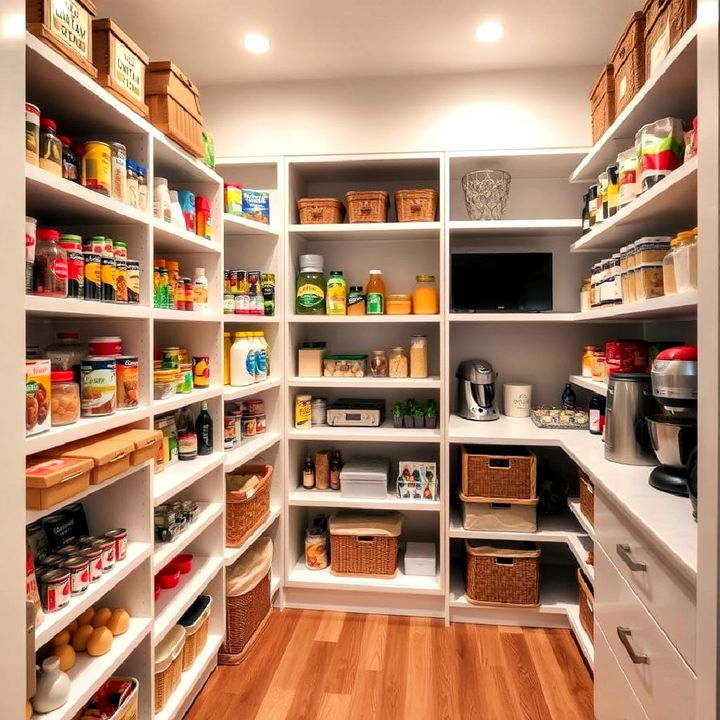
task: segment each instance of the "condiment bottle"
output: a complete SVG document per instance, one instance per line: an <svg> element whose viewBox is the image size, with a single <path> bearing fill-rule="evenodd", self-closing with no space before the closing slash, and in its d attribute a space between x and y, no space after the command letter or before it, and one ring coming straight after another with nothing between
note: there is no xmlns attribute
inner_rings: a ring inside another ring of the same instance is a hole
<svg viewBox="0 0 720 720"><path fill-rule="evenodd" d="M78 157L72 148L71 140L65 136L59 136L62 146L62 177L75 182L80 182L80 163Z"/></svg>
<svg viewBox="0 0 720 720"><path fill-rule="evenodd" d="M563 392L561 400L562 409L570 410L574 410L576 407L576 397L574 392L570 383L567 383Z"/></svg>
<svg viewBox="0 0 720 720"><path fill-rule="evenodd" d="M56 132L57 128L55 121L49 118L41 118L40 125L40 143L39 166L57 176L62 178L62 144Z"/></svg>
<svg viewBox="0 0 720 720"><path fill-rule="evenodd" d="M382 271L378 270L371 270L369 279L366 290L366 313L369 315L380 315L384 314L385 308L385 300L386 290L384 281Z"/></svg>
<svg viewBox="0 0 720 720"><path fill-rule="evenodd" d="M416 275L416 283L412 295L412 310L413 314L438 314L439 310L439 295L434 275Z"/></svg>
<svg viewBox="0 0 720 720"><path fill-rule="evenodd" d="M154 198L153 213L155 217L169 223L172 219L171 214L171 203L167 179L163 177L157 176L154 179Z"/></svg>
<svg viewBox="0 0 720 720"><path fill-rule="evenodd" d="M36 237L37 241L35 261L33 271L33 294L49 297L63 298L67 297L67 285L68 277L67 254L59 245L60 234L57 230L49 229L38 229Z"/></svg>
<svg viewBox="0 0 720 720"><path fill-rule="evenodd" d="M347 285L343 275L342 271L332 270L327 283L326 308L328 315L346 315L347 291Z"/></svg>
<svg viewBox="0 0 720 720"><path fill-rule="evenodd" d="M303 469L303 475L302 480L304 489L313 489L315 486L315 470L314 465L310 456L306 456L305 463Z"/></svg>
<svg viewBox="0 0 720 720"><path fill-rule="evenodd" d="M208 309L208 282L204 268L195 268L193 286L193 310L197 311L206 312Z"/></svg>
<svg viewBox="0 0 720 720"><path fill-rule="evenodd" d="M365 297L362 286L350 286L347 302L347 315L365 315Z"/></svg>
<svg viewBox="0 0 720 720"><path fill-rule="evenodd" d="M296 282L296 314L325 314L326 308L326 300L325 296L326 290L325 278L323 272L323 259L322 255L309 254L300 256L300 270Z"/></svg>

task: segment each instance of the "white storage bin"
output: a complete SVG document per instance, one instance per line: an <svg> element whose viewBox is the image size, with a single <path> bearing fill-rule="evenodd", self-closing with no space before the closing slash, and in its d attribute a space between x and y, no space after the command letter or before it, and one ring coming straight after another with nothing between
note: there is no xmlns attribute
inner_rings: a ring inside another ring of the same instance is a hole
<svg viewBox="0 0 720 720"><path fill-rule="evenodd" d="M381 458L356 458L347 460L340 473L341 487L341 496L347 498L382 499L387 498L387 488L389 469L389 460Z"/></svg>
<svg viewBox="0 0 720 720"><path fill-rule="evenodd" d="M436 548L434 543L416 542L408 542L405 551L403 569L405 575L424 576L435 576L436 572Z"/></svg>
<svg viewBox="0 0 720 720"><path fill-rule="evenodd" d="M511 500L484 498L469 498L460 492L459 496L462 502L462 516L464 530L494 530L514 532L535 532L537 527L537 507L538 499L528 500Z"/></svg>

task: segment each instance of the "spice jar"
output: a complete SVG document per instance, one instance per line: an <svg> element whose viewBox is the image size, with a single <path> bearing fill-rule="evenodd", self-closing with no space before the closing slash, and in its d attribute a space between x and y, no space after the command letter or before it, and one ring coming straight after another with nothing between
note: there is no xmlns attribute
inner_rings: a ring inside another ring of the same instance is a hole
<svg viewBox="0 0 720 720"><path fill-rule="evenodd" d="M79 158L73 149L70 138L63 136L59 137L62 147L62 177L69 180L79 183L81 174Z"/></svg>
<svg viewBox="0 0 720 720"><path fill-rule="evenodd" d="M416 275L416 283L412 295L412 310L413 314L438 314L439 310L439 295L434 275Z"/></svg>
<svg viewBox="0 0 720 720"><path fill-rule="evenodd" d="M57 126L54 120L47 118L42 118L40 122L40 143L39 166L57 176L62 178L62 144L56 132Z"/></svg>
<svg viewBox="0 0 720 720"><path fill-rule="evenodd" d="M395 347L390 352L388 365L389 369L389 377L394 378L407 378L409 362L408 355L403 347Z"/></svg>
<svg viewBox="0 0 720 720"><path fill-rule="evenodd" d="M410 378L425 378L428 376L427 365L427 337L424 335L414 335L411 337L410 356Z"/></svg>
<svg viewBox="0 0 720 720"><path fill-rule="evenodd" d="M47 229L38 229L36 237L36 256L33 271L33 294L49 297L63 298L67 297L68 273L67 254L59 245L60 234L57 230Z"/></svg>
<svg viewBox="0 0 720 720"><path fill-rule="evenodd" d="M123 203L127 202L127 154L126 147L120 143L114 142L109 143L111 150L111 197Z"/></svg>
<svg viewBox="0 0 720 720"><path fill-rule="evenodd" d="M374 377L388 377L388 363L385 351L383 350L371 350L370 369L370 374Z"/></svg>
<svg viewBox="0 0 720 720"><path fill-rule="evenodd" d="M606 354L602 351L597 351L593 353L593 359L592 380L602 381L607 380L607 373Z"/></svg>
<svg viewBox="0 0 720 720"><path fill-rule="evenodd" d="M593 345L585 345L581 361L581 373L583 378L592 378L593 370L594 354L600 351L599 346Z"/></svg>
<svg viewBox="0 0 720 720"><path fill-rule="evenodd" d="M128 158L127 162L126 185L127 194L126 195L126 201L131 207L138 208L139 206L139 199L138 195L139 191L139 183L136 163L132 160Z"/></svg>
<svg viewBox="0 0 720 720"><path fill-rule="evenodd" d="M147 175L145 167L137 164L138 188L138 209L143 211L147 210L148 197L147 180Z"/></svg>
<svg viewBox="0 0 720 720"><path fill-rule="evenodd" d="M51 371L51 420L52 426L62 426L74 423L80 418L80 391L78 383L74 379L73 370Z"/></svg>
<svg viewBox="0 0 720 720"><path fill-rule="evenodd" d="M313 570L321 570L328 567L328 544L327 531L318 525L307 528L305 538L305 563L307 568Z"/></svg>

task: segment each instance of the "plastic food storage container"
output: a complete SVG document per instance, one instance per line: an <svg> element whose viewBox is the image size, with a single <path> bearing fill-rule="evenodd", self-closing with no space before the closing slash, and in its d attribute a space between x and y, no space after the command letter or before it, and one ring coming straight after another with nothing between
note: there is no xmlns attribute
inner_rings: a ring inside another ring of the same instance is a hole
<svg viewBox="0 0 720 720"><path fill-rule="evenodd" d="M364 377L366 373L367 355L328 355L323 360L323 375L326 377Z"/></svg>
<svg viewBox="0 0 720 720"><path fill-rule="evenodd" d="M644 263L637 266L633 271L636 300L640 301L662 296L663 294L663 265L660 263Z"/></svg>
<svg viewBox="0 0 720 720"><path fill-rule="evenodd" d="M341 496L350 498L385 499L387 495L387 487L389 471L389 460L385 458L359 458L346 460L340 474L341 486Z"/></svg>
<svg viewBox="0 0 720 720"><path fill-rule="evenodd" d="M411 314L412 308L412 303L411 296L406 294L391 294L386 296L386 314L391 315L402 315Z"/></svg>
<svg viewBox="0 0 720 720"><path fill-rule="evenodd" d="M678 294L691 291L697 289L697 236L695 231L684 232L679 234L679 243L674 253L674 272L676 285Z"/></svg>
<svg viewBox="0 0 720 720"><path fill-rule="evenodd" d="M154 373L154 400L163 400L174 396L177 392L179 381L177 370L156 370Z"/></svg>

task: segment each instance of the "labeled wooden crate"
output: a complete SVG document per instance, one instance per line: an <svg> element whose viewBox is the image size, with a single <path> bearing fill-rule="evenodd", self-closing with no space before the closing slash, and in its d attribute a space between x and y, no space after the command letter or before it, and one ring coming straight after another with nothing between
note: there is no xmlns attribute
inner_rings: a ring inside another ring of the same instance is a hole
<svg viewBox="0 0 720 720"><path fill-rule="evenodd" d="M502 498L507 500L518 499L532 500L536 498L536 458L533 452L527 448L494 446L468 446L462 445L462 491L465 496L479 498Z"/></svg>
<svg viewBox="0 0 720 720"><path fill-rule="evenodd" d="M592 587L582 571L578 568L577 573L579 592L579 613L581 625L593 640L594 616L594 596Z"/></svg>
<svg viewBox="0 0 720 720"><path fill-rule="evenodd" d="M98 73L96 81L115 97L127 105L144 118L148 118L149 110L145 100L145 75L149 59L147 55L118 25L108 18L95 19L92 24L93 50L93 61Z"/></svg>
<svg viewBox="0 0 720 720"><path fill-rule="evenodd" d="M79 67L92 78L97 78L97 71L93 64L92 38L92 21L96 13L96 6L89 0L26 0L26 16L27 30Z"/></svg>
<svg viewBox="0 0 720 720"><path fill-rule="evenodd" d="M615 98L613 66L609 63L602 70L590 93L592 136L593 144L599 140L615 119Z"/></svg>
<svg viewBox="0 0 720 720"><path fill-rule="evenodd" d="M194 157L200 158L204 157L205 151L202 137L203 119L199 101L199 90L191 80L181 72L179 68L170 61L149 62L146 72L145 100L148 106L150 122Z"/></svg>
<svg viewBox="0 0 720 720"><path fill-rule="evenodd" d="M642 11L636 11L631 17L619 39L611 55L610 60L613 66L614 78L614 100L616 117L624 109L645 83L645 55L644 38L645 16Z"/></svg>
<svg viewBox="0 0 720 720"><path fill-rule="evenodd" d="M650 77L657 69L671 49L695 22L697 11L697 0L646 0L643 9L645 16L644 43L645 47L645 67L646 77Z"/></svg>

